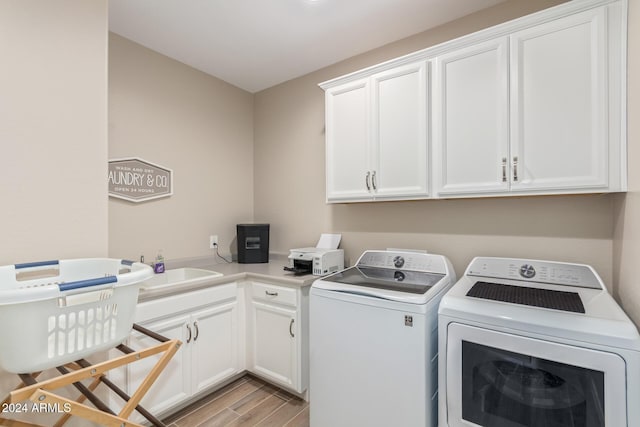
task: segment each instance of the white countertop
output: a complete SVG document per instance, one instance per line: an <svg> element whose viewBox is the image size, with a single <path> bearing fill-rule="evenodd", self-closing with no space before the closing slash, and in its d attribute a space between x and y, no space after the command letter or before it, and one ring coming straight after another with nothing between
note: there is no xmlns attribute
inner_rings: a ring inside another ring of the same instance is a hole
<svg viewBox="0 0 640 427"><path fill-rule="evenodd" d="M175 286L170 288L140 290L138 301L140 302L204 288L230 282L249 280L263 280L270 283L296 287L304 287L309 286L319 277L310 274L297 276L290 272L284 271L283 267L289 263L285 255L270 255L269 263L241 264L236 262L226 263L222 259L218 262L212 258L210 261L201 259L174 261L167 261L167 269L186 267L194 267L219 272L224 276L215 277L203 284L192 285L188 284Z"/></svg>

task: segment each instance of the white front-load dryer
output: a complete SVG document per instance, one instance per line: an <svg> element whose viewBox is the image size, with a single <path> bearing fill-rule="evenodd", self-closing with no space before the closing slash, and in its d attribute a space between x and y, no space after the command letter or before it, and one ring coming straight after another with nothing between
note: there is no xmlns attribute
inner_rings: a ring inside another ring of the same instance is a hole
<svg viewBox="0 0 640 427"><path fill-rule="evenodd" d="M531 260L481 257L473 260L462 277L442 299L439 310L439 341L440 351L439 382L439 427L477 426L492 427L640 427L640 337L635 326L607 291L601 279L591 267L585 265Z"/></svg>

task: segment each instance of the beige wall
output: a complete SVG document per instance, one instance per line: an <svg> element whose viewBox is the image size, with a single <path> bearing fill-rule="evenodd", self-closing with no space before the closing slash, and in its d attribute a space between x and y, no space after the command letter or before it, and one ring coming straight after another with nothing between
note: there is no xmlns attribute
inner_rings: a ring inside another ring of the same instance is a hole
<svg viewBox="0 0 640 427"><path fill-rule="evenodd" d="M320 233L329 231L342 233L347 262L354 262L363 250L393 247L426 249L449 256L460 276L474 255L511 256L581 262L593 265L610 287L612 282L612 195L605 195L445 200L325 205L324 143L324 94L317 84L328 79L460 36L562 2L558 1L541 1L513 0L506 3L353 58L258 93L255 97L255 219L272 223L271 244L274 251L286 252L291 248L314 244Z"/></svg>
<svg viewBox="0 0 640 427"><path fill-rule="evenodd" d="M628 137L629 191L624 195L619 195L615 198L614 221L615 226L613 267L614 273L614 294L625 310L636 323L640 326L640 279L638 275L638 267L640 259L640 168L640 124L637 119L640 113L640 29L637 25L640 21L640 0L629 0L628 57Z"/></svg>
<svg viewBox="0 0 640 427"><path fill-rule="evenodd" d="M215 256L209 248L209 235L218 234L221 254L227 254L235 236L235 223L253 220L253 96L249 93L114 34L109 34L109 158L138 157L171 169L174 173L174 194L170 197L137 204L113 198L109 200L109 256L137 259L144 254L147 261L152 261L159 249L163 249L164 256L169 259Z"/></svg>
<svg viewBox="0 0 640 427"><path fill-rule="evenodd" d="M235 224L243 221L271 222L271 250L286 253L289 248L313 244L322 231L342 232L348 262L353 262L364 249L390 247L424 248L449 255L459 275L474 255L515 256L566 260L593 264L638 322L640 292L635 291L631 265L640 248L635 210L640 209L635 187L640 186L640 178L630 175L631 192L627 195L570 196L325 205L324 196L324 101L319 82L557 4L562 0L536 1L514 0L350 59L251 96L246 93L120 37L111 34L110 97L110 158L138 156L174 169L177 193L170 198L137 205L113 199L109 201L110 256L137 257L144 253L149 261L161 247L169 259L212 255L207 246L207 235L220 234L222 251L227 253L234 244ZM630 65L633 70L634 31L630 26ZM634 128L630 120L630 157L634 159ZM633 78L630 84L630 117L634 111ZM632 17L638 0L631 0L630 11ZM253 154L254 162L246 160Z"/></svg>
<svg viewBox="0 0 640 427"><path fill-rule="evenodd" d="M2 151L0 158L0 237L0 265L37 260L107 255L107 187L105 182L107 150L107 0L59 0L55 2L32 0L7 0L0 2L0 51L2 55L0 70L0 140Z"/></svg>
<svg viewBox="0 0 640 427"><path fill-rule="evenodd" d="M3 55L0 70L0 142L2 149L0 160L0 237L0 265L39 260L107 255L107 111L107 0L58 0L54 2L38 0L5 0L0 3L0 51ZM17 376L0 371L0 395L4 396L17 385ZM29 413L27 420L45 425L52 425L58 417ZM74 420L69 425L76 426L90 424ZM21 327L17 324L3 327ZM0 351L6 351L0 342Z"/></svg>

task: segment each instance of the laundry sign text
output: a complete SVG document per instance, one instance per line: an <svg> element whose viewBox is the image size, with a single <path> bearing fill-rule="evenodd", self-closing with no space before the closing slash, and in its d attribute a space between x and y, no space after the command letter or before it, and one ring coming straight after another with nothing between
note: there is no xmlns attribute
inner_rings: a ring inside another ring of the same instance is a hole
<svg viewBox="0 0 640 427"><path fill-rule="evenodd" d="M108 187L110 196L134 202L138 202L170 196L173 190L172 175L172 170L138 158L128 158L110 160L108 170Z"/></svg>

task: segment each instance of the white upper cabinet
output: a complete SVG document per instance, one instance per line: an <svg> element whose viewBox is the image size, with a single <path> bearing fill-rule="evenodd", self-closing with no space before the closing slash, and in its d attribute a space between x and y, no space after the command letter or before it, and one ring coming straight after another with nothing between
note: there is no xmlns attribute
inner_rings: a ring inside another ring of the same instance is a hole
<svg viewBox="0 0 640 427"><path fill-rule="evenodd" d="M327 89L326 96L326 147L327 201L348 201L407 198L419 198L428 196L428 115L427 104L428 78L426 60L416 63L400 66L354 81Z"/></svg>
<svg viewBox="0 0 640 427"><path fill-rule="evenodd" d="M614 192L627 190L626 139L626 0L584 0L569 2L321 84L326 92L327 136L327 198L329 202L376 200ZM429 80L429 65L433 66L433 81Z"/></svg>
<svg viewBox="0 0 640 427"><path fill-rule="evenodd" d="M327 91L326 96L326 160L327 164L326 173L327 199L331 200L366 199L371 197L370 191L367 187L371 183L365 183L365 178L370 171L369 136L370 132L369 105L369 79L364 79L339 86Z"/></svg>
<svg viewBox="0 0 640 427"><path fill-rule="evenodd" d="M437 56L435 77L436 105L434 109L434 179L437 197L515 194L549 194L618 191L624 190L626 172L621 151L624 141L620 134L610 137L608 126L619 127L622 119L615 111L620 101L620 73L613 72L615 60L607 56L607 39L614 39L619 47L621 42L614 32L608 33L607 7L599 7L539 24L487 42L479 43Z"/></svg>
<svg viewBox="0 0 640 427"><path fill-rule="evenodd" d="M607 102L605 8L598 8L521 31L511 35L511 112L512 122L511 133L512 190L559 190L587 188L594 190L606 190L608 186L608 163L609 147L607 131Z"/></svg>
<svg viewBox="0 0 640 427"><path fill-rule="evenodd" d="M428 116L427 103L427 66L426 61L395 68L372 76L373 102L373 129L371 141L372 148L371 177L371 185L375 198L428 196L428 153L427 120Z"/></svg>
<svg viewBox="0 0 640 427"><path fill-rule="evenodd" d="M481 43L439 56L435 62L434 141L439 141L434 146L434 176L438 195L445 196L460 194L477 194L509 191L507 160L509 156L508 52L508 39L504 37L499 39Z"/></svg>

